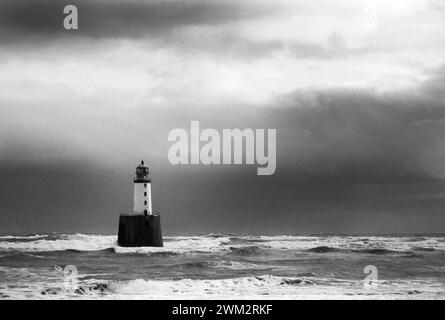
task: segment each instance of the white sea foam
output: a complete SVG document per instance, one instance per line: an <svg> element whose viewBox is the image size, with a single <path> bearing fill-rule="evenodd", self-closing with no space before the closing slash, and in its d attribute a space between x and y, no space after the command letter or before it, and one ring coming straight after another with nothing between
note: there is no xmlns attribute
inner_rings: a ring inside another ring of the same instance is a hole
<svg viewBox="0 0 445 320"><path fill-rule="evenodd" d="M0 241L0 250L5 251L37 252L70 250L87 251L96 251L110 248L114 248L116 253L142 253L165 252L181 253L192 252L218 252L224 249L223 245L230 242L230 239L225 237L214 238L202 237L164 237L164 247L159 248L155 247L121 247L117 246L117 236L75 234L73 235L64 235L57 239L41 239L33 241L14 242L4 241Z"/></svg>
<svg viewBox="0 0 445 320"><path fill-rule="evenodd" d="M47 235L42 235L36 234L34 235L30 235L18 236L10 235L0 236L0 240L29 240L43 238L47 237Z"/></svg>
<svg viewBox="0 0 445 320"><path fill-rule="evenodd" d="M120 253L148 253L161 252L182 253L195 252L210 253L219 252L227 249L224 245L230 242L230 239L225 237L218 238L196 237L166 237L164 243L164 247L115 247L115 252Z"/></svg>
<svg viewBox="0 0 445 320"><path fill-rule="evenodd" d="M135 280L127 282L112 282L111 287L114 298L121 299L138 298L159 299L251 299L383 299L409 298L412 293L412 298L435 298L444 297L443 288L439 290L437 282L423 281L398 281L381 283L378 290L372 291L364 289L362 281L356 280L337 280L333 286L332 279L294 278L286 278L269 275L256 277L247 277L224 279L201 280L193 279L183 279L178 281L170 280Z"/></svg>
<svg viewBox="0 0 445 320"><path fill-rule="evenodd" d="M445 299L445 293L441 284L430 280L403 280L385 281L379 284L378 289L374 290L366 290L361 280L341 280L337 279L304 277L300 278L289 278L270 275L263 276L220 279L145 280L141 279L126 281L109 281L90 279L80 282L77 291L65 289L55 282L44 290L41 284L35 282L25 287L16 287L0 286L0 297L16 299L26 298L47 299L83 299L105 298L110 299L410 299Z"/></svg>
<svg viewBox="0 0 445 320"><path fill-rule="evenodd" d="M343 236L321 237L284 236L270 237L263 236L256 238L250 237L250 240L260 239L262 242L255 243L261 248L267 248L283 250L307 250L319 247L326 247L336 249L351 250L380 249L403 252L414 250L418 248L441 250L445 250L445 243L439 240L443 238L420 238L418 241L412 238L404 237L350 237Z"/></svg>
<svg viewBox="0 0 445 320"><path fill-rule="evenodd" d="M269 275L253 277L245 277L222 279L210 279L206 280L196 279L168 280L144 280L140 279L124 282L114 281L109 284L111 298L120 299L245 299L379 299L420 298L443 299L445 293L438 282L427 280L420 280L408 281L402 280L388 281L380 283L377 290L365 290L361 280L343 280L327 278L304 277L298 278L291 278Z"/></svg>
<svg viewBox="0 0 445 320"><path fill-rule="evenodd" d="M290 250L307 250L319 247L346 250L362 250L379 249L403 252L417 250L445 250L445 243L442 238L436 237L360 237L332 236L328 237L286 236L262 236L254 237L250 236L238 237L239 240L248 241L243 244L232 243L230 238L221 236L165 237L164 247L160 248L150 247L126 248L117 246L117 236L76 234L72 235L63 235L46 239L44 235L20 236L4 236L0 238L0 251L9 251L37 252L70 250L87 251L96 251L114 247L115 253L139 253L170 252L174 253L203 252L213 253L227 251L231 248L243 248L255 246L261 249ZM27 241L6 241L11 239L25 240Z"/></svg>
<svg viewBox="0 0 445 320"><path fill-rule="evenodd" d="M265 269L269 269L273 268L272 266L268 266L260 265L253 263L246 262L230 261L219 261L214 263L215 268L234 270L244 270Z"/></svg>
<svg viewBox="0 0 445 320"><path fill-rule="evenodd" d="M0 241L0 250L8 251L17 250L15 251L34 252L55 251L68 250L93 251L102 250L117 245L117 237L115 236L94 235L78 234L72 235L64 235L57 239L42 239L33 241L19 242Z"/></svg>

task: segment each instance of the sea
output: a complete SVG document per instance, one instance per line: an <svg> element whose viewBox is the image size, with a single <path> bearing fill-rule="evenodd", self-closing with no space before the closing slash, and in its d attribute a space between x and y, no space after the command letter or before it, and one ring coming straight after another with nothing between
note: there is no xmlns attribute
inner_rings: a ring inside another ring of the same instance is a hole
<svg viewBox="0 0 445 320"><path fill-rule="evenodd" d="M117 237L113 235L85 234L49 234L7 235L0 235L0 299L217 299L445 299L445 235L364 236L328 235L252 235L210 234L190 236L170 235L164 237L164 248L149 247L127 248L117 246Z"/></svg>

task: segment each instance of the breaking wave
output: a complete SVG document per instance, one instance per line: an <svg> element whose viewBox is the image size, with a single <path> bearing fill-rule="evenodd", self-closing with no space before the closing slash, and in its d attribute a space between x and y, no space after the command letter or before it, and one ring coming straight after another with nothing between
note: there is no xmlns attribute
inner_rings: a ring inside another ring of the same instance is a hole
<svg viewBox="0 0 445 320"><path fill-rule="evenodd" d="M63 251L73 252L96 251L102 251L120 254L144 254L158 256L195 253L224 253L241 256L258 255L266 253L271 250L292 250L313 253L351 253L384 254L396 253L445 251L445 243L442 238L434 237L418 237L414 238L394 237L369 237L313 236L309 237L303 236L244 236L230 237L218 234L210 234L202 236L173 236L164 238L164 247L160 248L152 247L118 247L117 242L117 237L113 235L100 235L75 234L71 235L56 235L4 236L0 237L0 252L40 252Z"/></svg>
<svg viewBox="0 0 445 320"><path fill-rule="evenodd" d="M261 252L261 250L259 246L230 246L229 249L231 254L243 256L254 255L259 255Z"/></svg>
<svg viewBox="0 0 445 320"><path fill-rule="evenodd" d="M157 254L161 255L165 254L194 253L205 253L218 252L223 249L224 244L229 243L231 239L224 237L165 237L164 247L159 248L155 247L121 247L117 245L117 236L75 234L73 235L61 235L54 239L40 239L33 241L22 241L12 242L0 240L0 251L7 251L34 252L63 251L73 252L96 251L105 251L117 253Z"/></svg>
<svg viewBox="0 0 445 320"><path fill-rule="evenodd" d="M95 235L77 234L72 235L61 235L54 239L48 239L44 238L33 241L22 241L16 242L0 241L0 250L9 251L25 251L34 252L57 251L71 250L84 251L94 251L103 250L116 245L118 239L114 236Z"/></svg>
<svg viewBox="0 0 445 320"><path fill-rule="evenodd" d="M58 285L43 287L37 285L25 292L17 288L13 291L6 292L0 290L0 297L16 299L25 296L37 299L128 299L278 299L324 299L328 298L345 299L374 299L383 298L404 299L411 295L418 295L411 298L443 298L443 292L435 292L434 283L427 281L384 281L379 286L379 290L363 290L362 280L341 280L323 277L285 277L266 274L267 275L217 279L183 279L177 280L168 278L164 279L139 279L123 281L91 279L83 281L76 287L71 289Z"/></svg>
<svg viewBox="0 0 445 320"><path fill-rule="evenodd" d="M46 237L49 235L43 234L45 235L36 234L33 234L29 235L8 235L0 236L0 239L33 239Z"/></svg>
<svg viewBox="0 0 445 320"><path fill-rule="evenodd" d="M311 248L306 251L310 252L321 253L335 252L339 251L339 249L331 247L325 246L316 246L318 247Z"/></svg>

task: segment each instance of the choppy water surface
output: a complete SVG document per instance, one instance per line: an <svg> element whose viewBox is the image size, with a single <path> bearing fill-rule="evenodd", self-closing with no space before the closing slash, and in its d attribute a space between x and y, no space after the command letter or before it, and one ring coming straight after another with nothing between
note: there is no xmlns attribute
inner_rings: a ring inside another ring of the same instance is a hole
<svg viewBox="0 0 445 320"><path fill-rule="evenodd" d="M124 248L117 246L116 236L76 234L54 234L50 235L0 235L0 299L242 299L445 299L445 236L329 236L240 236L211 234L200 236L173 236L164 238L165 244L164 248ZM364 288L363 281L366 275L362 272L367 265L376 266L378 271L378 287L370 289ZM70 265L76 266L78 278L62 271Z"/></svg>

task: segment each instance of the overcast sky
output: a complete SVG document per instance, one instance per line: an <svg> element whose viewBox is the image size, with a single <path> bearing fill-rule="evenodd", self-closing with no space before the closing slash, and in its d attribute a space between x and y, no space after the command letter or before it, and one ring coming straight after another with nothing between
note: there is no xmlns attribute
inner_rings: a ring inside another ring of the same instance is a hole
<svg viewBox="0 0 445 320"><path fill-rule="evenodd" d="M77 0L68 2L79 8L79 31L66 31L63 26L65 0L0 0L0 232L116 232L119 213L132 209L132 178L135 167L142 158L150 165L153 178L153 206L162 213L164 231L178 233L216 232L289 234L298 233L371 233L444 232L445 220L445 6L442 0L259 1L159 0L151 1ZM277 170L273 176L257 176L254 166L172 166L168 161L168 131L177 128L189 128L191 120L199 120L202 128L277 128Z"/></svg>

